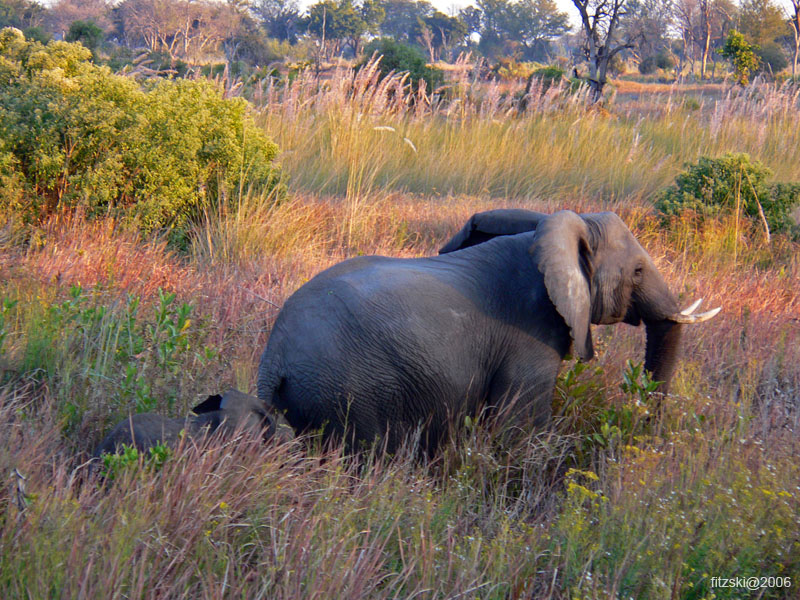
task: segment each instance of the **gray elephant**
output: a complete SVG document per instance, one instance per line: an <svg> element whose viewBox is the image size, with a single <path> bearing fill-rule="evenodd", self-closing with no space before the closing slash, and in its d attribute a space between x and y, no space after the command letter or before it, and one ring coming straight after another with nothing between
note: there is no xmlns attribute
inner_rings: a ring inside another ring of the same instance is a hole
<svg viewBox="0 0 800 600"><path fill-rule="evenodd" d="M192 409L193 414L184 418L170 418L150 413L132 415L116 425L95 450L94 456L98 457L105 453L114 453L125 444L144 451L161 443L172 446L177 446L182 432L190 438L197 439L216 433L225 435L238 431L249 431L263 435L265 439L275 437L282 440L292 439L293 431L283 417L274 410L270 410L257 398L229 388L223 395L213 395Z"/></svg>
<svg viewBox="0 0 800 600"><path fill-rule="evenodd" d="M453 423L485 406L501 408L510 404L537 425L549 421L553 391L560 363L569 351L587 361L594 355L590 324L624 323L647 326L645 366L666 387L675 370L682 325L709 319L720 309L699 315L692 314L698 303L683 312L650 258L618 216L612 213L579 215L569 210L547 215L527 214L528 224L535 223L535 231L503 236L504 226L494 227L492 239L432 258L400 259L375 256L352 258L313 277L287 300L277 319L258 367L258 397L280 409L296 430L322 429L325 435L344 436L348 442L380 440L391 452L418 426L423 426L423 446L432 452ZM512 232L517 226L513 219L506 222ZM505 211L494 216L522 214ZM471 223L486 221L476 216Z"/></svg>

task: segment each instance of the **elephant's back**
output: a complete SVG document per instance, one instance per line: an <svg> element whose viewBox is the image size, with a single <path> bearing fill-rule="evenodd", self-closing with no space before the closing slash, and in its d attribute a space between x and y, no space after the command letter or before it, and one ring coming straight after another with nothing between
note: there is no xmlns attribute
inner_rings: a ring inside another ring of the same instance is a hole
<svg viewBox="0 0 800 600"><path fill-rule="evenodd" d="M425 418L442 421L452 398L464 399L470 383L477 387L488 385L475 378L485 360L475 349L480 347L480 316L471 300L454 285L444 281L422 260L365 257L336 265L308 282L288 299L277 319L261 361L259 395L286 412L287 419L297 429L340 426L351 415L357 414L358 437L366 439L385 434L387 423L403 424L406 431ZM439 409L443 415L431 414Z"/></svg>

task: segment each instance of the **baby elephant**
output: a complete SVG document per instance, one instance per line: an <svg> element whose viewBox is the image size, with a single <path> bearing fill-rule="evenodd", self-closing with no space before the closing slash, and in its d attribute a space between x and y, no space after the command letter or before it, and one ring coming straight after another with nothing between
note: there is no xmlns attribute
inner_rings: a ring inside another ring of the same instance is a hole
<svg viewBox="0 0 800 600"><path fill-rule="evenodd" d="M200 404L193 408L192 414L184 418L170 418L150 413L132 415L116 425L95 450L94 456L98 457L105 453L114 453L125 444L133 446L142 452L161 443L171 446L178 445L182 430L188 438L199 438L216 433L229 434L238 431L260 432L265 440L275 437L282 442L294 438L294 432L283 417L274 409L269 410L263 401L234 389L230 389L222 395L212 395Z"/></svg>

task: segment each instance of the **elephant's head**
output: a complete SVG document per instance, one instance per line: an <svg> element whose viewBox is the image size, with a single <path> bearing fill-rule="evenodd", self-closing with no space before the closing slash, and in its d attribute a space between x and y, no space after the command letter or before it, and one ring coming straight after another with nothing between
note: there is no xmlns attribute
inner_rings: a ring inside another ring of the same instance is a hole
<svg viewBox="0 0 800 600"><path fill-rule="evenodd" d="M211 395L204 401L192 409L201 424L210 426L210 431L232 432L237 430L263 432L265 440L277 435L280 439L287 439L293 437L291 428L282 416L273 408L268 406L256 397L246 394L235 389L229 389L223 394Z"/></svg>
<svg viewBox="0 0 800 600"><path fill-rule="evenodd" d="M692 315L700 301L683 311L649 256L619 217L611 212L579 215L571 211L561 211L548 216L531 212L536 234L530 252L543 275L548 295L571 331L574 353L586 361L594 355L590 324L609 324L623 322L633 325L645 324L647 336L645 367L657 381L663 382L662 391L666 388L674 372L683 324L701 322L715 316L720 309ZM495 227L496 235L504 234ZM518 233L514 227L508 234Z"/></svg>

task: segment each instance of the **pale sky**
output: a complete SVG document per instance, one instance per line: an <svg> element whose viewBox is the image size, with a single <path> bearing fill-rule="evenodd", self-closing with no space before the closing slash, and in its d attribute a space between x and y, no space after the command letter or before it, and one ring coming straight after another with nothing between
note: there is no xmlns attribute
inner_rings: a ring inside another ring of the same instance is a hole
<svg viewBox="0 0 800 600"><path fill-rule="evenodd" d="M428 0L435 8L449 15L455 14L462 8L469 5L474 5L474 2L470 0ZM571 1L572 0L555 0L560 9L570 15L570 20L574 27L579 22L578 13ZM300 6L305 9L308 6L316 2L318 0L299 0Z"/></svg>
<svg viewBox="0 0 800 600"><path fill-rule="evenodd" d="M457 14L458 10L466 6L475 4L472 0L427 0L437 9L449 15ZM571 0L556 0L556 3L561 11L566 12L569 16L574 32L580 24L580 18L577 10ZM299 0L300 6L305 8L318 0ZM789 8L789 0L776 0L777 5L785 8Z"/></svg>
<svg viewBox="0 0 800 600"><path fill-rule="evenodd" d="M475 3L468 0L427 0L439 10L447 14L452 14L464 7ZM562 11L569 14L572 22L577 22L578 18L578 13L574 6L570 0L556 0L556 3Z"/></svg>

